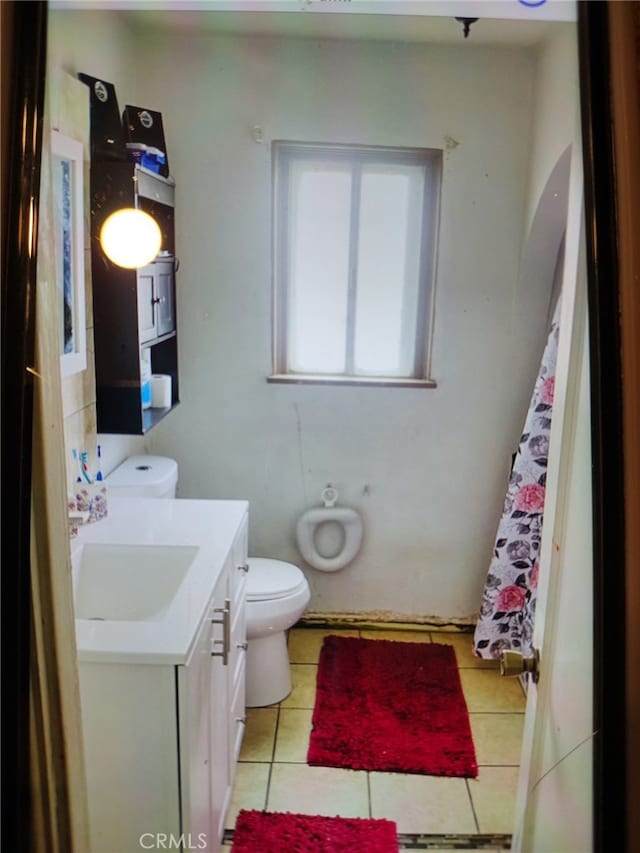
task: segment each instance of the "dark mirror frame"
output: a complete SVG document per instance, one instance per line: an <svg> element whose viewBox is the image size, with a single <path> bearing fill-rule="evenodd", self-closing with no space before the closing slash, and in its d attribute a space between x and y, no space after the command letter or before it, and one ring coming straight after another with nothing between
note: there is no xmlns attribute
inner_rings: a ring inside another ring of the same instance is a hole
<svg viewBox="0 0 640 853"><path fill-rule="evenodd" d="M585 211L590 347L593 516L594 616L594 715L593 794L594 850L626 850L626 733L625 694L626 667L625 650L625 510L623 456L623 418L619 273L616 203L616 181L612 132L613 114L611 87L608 2L579 2L578 33L581 113L585 191Z"/></svg>
<svg viewBox="0 0 640 853"><path fill-rule="evenodd" d="M43 2L2 2L2 261L1 308L2 312L1 457L2 522L1 569L2 766L2 846L8 850L28 850L31 808L29 765L29 696L31 616L30 601L30 529L34 374L35 316L38 214L46 65L47 3Z"/></svg>
<svg viewBox="0 0 640 853"><path fill-rule="evenodd" d="M2 214L2 508L2 828L3 850L28 850L30 827L29 740L30 572L30 523L33 405L33 374L28 371L34 363L38 204L46 66L47 2L6 2L2 5ZM612 146L607 1L579 2L578 29L585 182L585 207L587 240L592 403L594 562L594 730L594 850L626 850L625 649L624 599L625 587L624 514L618 262L615 205L615 178Z"/></svg>

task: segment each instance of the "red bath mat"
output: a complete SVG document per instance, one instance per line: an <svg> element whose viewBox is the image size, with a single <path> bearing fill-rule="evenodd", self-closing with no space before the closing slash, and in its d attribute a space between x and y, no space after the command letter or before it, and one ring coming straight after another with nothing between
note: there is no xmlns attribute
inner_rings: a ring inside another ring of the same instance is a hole
<svg viewBox="0 0 640 853"><path fill-rule="evenodd" d="M286 813L275 813L247 810L241 810L236 821L232 853L366 853L398 853L396 824L390 820L315 816Z"/></svg>
<svg viewBox="0 0 640 853"><path fill-rule="evenodd" d="M313 765L443 776L476 777L478 770L467 710L457 668L454 647L442 644L402 642L331 636L325 638L320 655L317 679L317 689L307 761Z"/></svg>

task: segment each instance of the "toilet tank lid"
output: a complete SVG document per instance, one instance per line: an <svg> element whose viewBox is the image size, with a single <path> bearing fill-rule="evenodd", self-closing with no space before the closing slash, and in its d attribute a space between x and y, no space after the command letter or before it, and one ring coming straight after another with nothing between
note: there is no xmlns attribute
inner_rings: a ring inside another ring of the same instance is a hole
<svg viewBox="0 0 640 853"><path fill-rule="evenodd" d="M306 581L304 575L300 569L293 564L278 560L266 558L257 558L251 557L248 561L250 569L247 576L246 599L252 601L280 598L297 591Z"/></svg>
<svg viewBox="0 0 640 853"><path fill-rule="evenodd" d="M155 491L168 486L177 480L178 469L176 460L166 457L147 455L130 456L105 478L108 487L149 487Z"/></svg>

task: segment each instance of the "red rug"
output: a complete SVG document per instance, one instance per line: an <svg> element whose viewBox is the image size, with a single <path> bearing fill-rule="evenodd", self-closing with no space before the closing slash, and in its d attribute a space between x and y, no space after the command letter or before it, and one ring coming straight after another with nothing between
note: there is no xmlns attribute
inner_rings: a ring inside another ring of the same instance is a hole
<svg viewBox="0 0 640 853"><path fill-rule="evenodd" d="M320 655L317 679L317 689L307 761L311 765L443 776L476 777L478 770L467 710L457 668L454 647L442 644L387 641L331 636L325 638Z"/></svg>
<svg viewBox="0 0 640 853"><path fill-rule="evenodd" d="M235 826L232 853L398 853L396 824L390 820L314 816L286 813L273 813L257 811L240 810Z"/></svg>

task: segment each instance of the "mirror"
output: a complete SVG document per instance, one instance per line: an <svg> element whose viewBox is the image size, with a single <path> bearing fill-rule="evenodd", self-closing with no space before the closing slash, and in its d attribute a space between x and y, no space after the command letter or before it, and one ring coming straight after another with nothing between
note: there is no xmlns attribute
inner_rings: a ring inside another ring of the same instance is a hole
<svg viewBox="0 0 640 853"><path fill-rule="evenodd" d="M225 220L235 222L237 226L242 220L250 220L257 215L263 219L268 216L268 206L258 200L255 207L239 205L235 208L236 200L232 196L224 195L227 202L224 212L216 208L210 197L200 201L201 207L191 223L194 233L191 237L185 228L182 235L182 240L189 250L188 254L194 267L202 269L206 265L202 262L206 256L202 249L206 242L204 238L211 228L213 230L220 229L220 233L224 233ZM204 141L198 137L197 132L194 136L193 149L187 154L179 155L176 166L177 170L184 166L186 157L190 157L195 160L200 157L200 167L215 175L222 174L225 156L232 160L232 137L225 143L223 132L217 132L214 146L210 140ZM162 23L155 12L146 19L142 14L133 13L130 18L131 24L130 33L140 36L148 24L149 44L153 43L164 47L168 44L166 37L162 35ZM161 100L160 92L166 88L167 84L160 79L160 71L163 65L166 67L166 56L170 54L161 52L154 57L150 59L150 65L157 73L143 79L139 78L137 83L143 96L155 97L157 101ZM310 77L302 79L281 79L276 82L283 88L299 86L302 92L307 87L324 88L328 94L331 90L331 77L321 80ZM189 323L194 322L200 317L203 321L208 319L207 309L211 303L205 291L201 291L203 299L197 309L184 303L182 309L185 313L185 322ZM444 144L450 168L454 167L455 160L464 150L465 140L460 140L456 134L452 132ZM260 53L260 38L274 36L264 32L265 18L260 20L256 19L255 25L263 29L260 35L254 42L256 50L253 60L257 65L261 65L266 74L270 68L268 55ZM253 110L246 115L235 117L237 122L244 121L247 126L247 137L251 136L248 128L255 127L258 121L255 117L255 113L263 107L264 102L258 101L253 104ZM383 28L389 24L389 20L381 21L374 16L367 24L371 26L369 37L378 40L384 32L389 32ZM372 99L375 99L388 82L387 76L384 71L385 65L381 62L381 72L375 79L375 85L371 86ZM233 16L225 18L225 31L227 35L239 35L243 25L237 17ZM505 154L507 150L507 144L514 140L508 140L497 134L494 127L492 135L488 136L484 144L488 146L504 146ZM482 29L478 24L474 24L465 45L469 45L482 44L481 39ZM266 547L274 544L268 540L267 522L258 520L257 536ZM358 26L366 27L364 23L355 25L353 20L344 19L342 37L346 33L350 38L354 38ZM548 176L549 172L544 170L540 165L540 172L529 173L533 183L541 186ZM466 245L473 232L468 229L464 231L464 244L457 243L448 247L451 258L460 250L460 245ZM195 75L195 86L200 86L199 94L204 97L208 89L208 81L206 77ZM200 345L202 338L185 344L186 348L187 358L195 357L196 347ZM234 177L241 183L246 182L245 186L255 179L255 174L235 173ZM188 16L180 15L180 26L199 28L194 19ZM447 307L454 314L452 306L447 306L446 297L446 291L440 286L443 303L440 312L440 316L446 316ZM123 75L121 80L122 86L126 86L128 78L123 74L122 70L118 70L114 62L111 79L116 79L117 74ZM548 73L550 80L557 74L557 68L552 66L545 69L541 64L539 68L540 74ZM194 491L200 489L205 494L207 487L207 483L199 481L192 471L194 483ZM488 101L501 95L501 88L496 86L495 90L487 90L486 95ZM167 447L171 447L175 437L171 432L171 428L168 424L165 438ZM567 117L560 111L556 116L557 123L548 125L546 130L552 130ZM121 56L116 58L122 61L120 69L127 68L127 52L123 47ZM54 56L61 56L64 51L54 42L51 47ZM335 29L338 25L335 20L329 23L328 18L321 26ZM394 39L400 41L398 32L401 25L394 20ZM59 18L54 30L60 34L63 20ZM106 69L108 65L107 59L103 55L100 59L101 67ZM565 111L574 110L577 105L573 101L570 106L565 102ZM220 260L216 259L213 264L219 274L223 271L219 266ZM182 121L175 124L182 129L188 127L188 122ZM431 77L428 84L432 87L441 81ZM206 323L204 328L205 338L213 326ZM516 137L516 147L524 144L523 137ZM234 487L243 491L244 483L238 483L234 482ZM245 250L245 263L250 264L252 259ZM119 19L117 26L113 22L116 29L125 22L124 16ZM389 133L393 135L394 122L390 122ZM531 51L532 62L535 50L531 47L533 41L527 49ZM341 79L348 82L352 79L347 75L342 75ZM257 145L262 144L259 140L252 138L251 143ZM474 187L468 186L468 196L469 200ZM272 112L277 110L278 105L275 100L272 106ZM180 37L184 45L188 36L184 34ZM440 50L447 50L442 45L450 42L440 42ZM78 68L73 70L99 70L88 68ZM527 169L523 166L521 174L526 175ZM274 94L281 94L278 89L274 86ZM192 115L197 116L200 110L195 109ZM178 22L177 18L170 19L174 25ZM218 61L223 64L224 57L220 56ZM419 97L421 85L419 85L416 93ZM532 133L538 133L541 128L535 128ZM228 351L228 347L221 346L222 351ZM531 341L531 350L535 349L535 344ZM291 21L286 21L287 27L291 27ZM362 589L362 593L366 598L366 589ZM526 221L526 213L523 212L523 221ZM259 269L253 269L254 273L259 274ZM519 400L519 408L522 408L522 400ZM399 52L400 48L396 46L394 51ZM322 418L322 412L315 414ZM321 36L326 37L326 29ZM487 48L488 53L495 48ZM524 299L528 294L520 294ZM575 45L575 32L572 40ZM514 245L514 258L517 251ZM226 473L231 476L231 469ZM518 233L522 234L522 230L527 230L522 228ZM359 397L361 404L364 398ZM363 404L366 408L367 404L365 400ZM442 98L448 97L443 93ZM244 233L237 230L237 234ZM500 236L504 233L499 230ZM224 341L217 342L222 345ZM331 36L336 36L334 31ZM299 31L296 36L301 36ZM412 20L412 24L418 23ZM310 26L304 23L304 27ZM550 165L554 165L554 160ZM514 228L514 232L519 230Z"/></svg>

